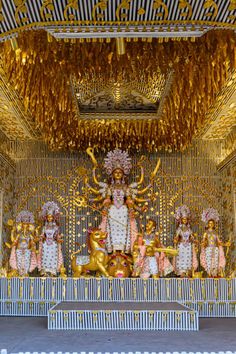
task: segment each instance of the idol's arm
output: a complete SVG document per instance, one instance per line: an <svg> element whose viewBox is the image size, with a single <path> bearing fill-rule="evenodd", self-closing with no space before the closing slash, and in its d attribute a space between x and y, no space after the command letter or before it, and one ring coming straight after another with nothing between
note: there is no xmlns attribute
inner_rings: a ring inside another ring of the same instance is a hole
<svg viewBox="0 0 236 354"><path fill-rule="evenodd" d="M143 183L144 179L144 169L142 165L143 161L145 160L145 156L141 156L141 157L137 165L139 168L140 166L140 171L141 175L140 173L140 178L138 182L137 181L137 185L141 185Z"/></svg>
<svg viewBox="0 0 236 354"><path fill-rule="evenodd" d="M160 167L161 162L159 158L157 162L157 163L155 167L155 168L151 174L150 178L152 182L153 179L154 180L155 177Z"/></svg>
<svg viewBox="0 0 236 354"><path fill-rule="evenodd" d="M93 180L96 185L99 185L99 182L96 175L96 167L94 167L93 170Z"/></svg>
<svg viewBox="0 0 236 354"><path fill-rule="evenodd" d="M13 245L17 240L17 236L15 236L16 229L15 225L12 229L11 234L11 241Z"/></svg>
<svg viewBox="0 0 236 354"><path fill-rule="evenodd" d="M100 191L91 186L87 184L89 191L90 191L94 194L97 195L101 195Z"/></svg>
<svg viewBox="0 0 236 354"><path fill-rule="evenodd" d="M90 201L95 202L100 202L104 200L103 196L101 194L97 197L92 199L90 199Z"/></svg>
<svg viewBox="0 0 236 354"><path fill-rule="evenodd" d="M148 185L148 186L142 189L143 190L138 190L137 193L139 195L143 195L144 194L150 189L151 185Z"/></svg>
<svg viewBox="0 0 236 354"><path fill-rule="evenodd" d="M96 175L96 169L98 165L98 163L94 155L94 148L90 147L86 150L87 153L90 157L92 161L94 166L92 171L93 173L93 180L95 184L99 185L99 182Z"/></svg>
<svg viewBox="0 0 236 354"><path fill-rule="evenodd" d="M139 181L138 180L137 184L140 185L143 183L144 179L144 170L143 166L140 165L140 171L141 173Z"/></svg>
<svg viewBox="0 0 236 354"><path fill-rule="evenodd" d="M147 199L141 198L136 197L134 198L135 202L140 203L148 202L151 200Z"/></svg>

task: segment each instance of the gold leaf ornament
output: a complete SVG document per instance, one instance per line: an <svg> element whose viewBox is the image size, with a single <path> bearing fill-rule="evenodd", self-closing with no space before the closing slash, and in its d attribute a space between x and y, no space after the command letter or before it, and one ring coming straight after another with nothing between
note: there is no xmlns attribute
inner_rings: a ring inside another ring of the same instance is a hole
<svg viewBox="0 0 236 354"><path fill-rule="evenodd" d="M104 11L108 8L107 7L108 0L104 0L97 3L97 4L93 6L92 13L92 17L94 21L96 21L100 18L103 19L104 15L102 14L97 13L98 8L99 9L103 11Z"/></svg>
<svg viewBox="0 0 236 354"><path fill-rule="evenodd" d="M46 21L52 18L52 15L53 14L49 13L54 11L55 10L53 2L53 0L43 0L42 7L41 5L40 11L40 15L42 19L42 20L46 20ZM51 11L49 12L47 12L44 10Z"/></svg>
<svg viewBox="0 0 236 354"><path fill-rule="evenodd" d="M144 8L139 8L138 11L138 15L144 15L146 11L145 10Z"/></svg>
<svg viewBox="0 0 236 354"><path fill-rule="evenodd" d="M228 7L228 11L232 11L236 10L236 0L231 0Z"/></svg>
<svg viewBox="0 0 236 354"><path fill-rule="evenodd" d="M153 5L153 9L156 10L160 8L161 6L164 10L164 14L161 12L156 13L156 17L158 17L158 18L163 16L163 20L167 20L169 12L168 7L163 1L159 0L154 0Z"/></svg>
<svg viewBox="0 0 236 354"><path fill-rule="evenodd" d="M27 16L20 18L20 13L27 14L28 10L26 4L26 0L14 0L14 5L15 3L16 8L14 16L17 24L20 25L22 23L28 22L29 20Z"/></svg>
<svg viewBox="0 0 236 354"><path fill-rule="evenodd" d="M218 13L218 6L214 0L206 0L203 6L204 9L210 9L211 7L213 8L213 12L207 12L204 16L212 18L211 19L211 20L215 19Z"/></svg>
<svg viewBox="0 0 236 354"><path fill-rule="evenodd" d="M4 17L2 11L2 0L0 0L0 22L4 21Z"/></svg>
<svg viewBox="0 0 236 354"><path fill-rule="evenodd" d="M180 15L183 17L187 17L187 19L190 19L192 15L192 7L189 3L188 1L183 0L179 0L178 8L179 10L183 10L187 8L187 11L186 12L182 12Z"/></svg>
<svg viewBox="0 0 236 354"><path fill-rule="evenodd" d="M63 12L65 20L68 21L70 18L70 20L74 20L75 17L74 14L70 14L68 17L68 10L71 8L75 10L79 10L78 0L68 0L68 4L65 7Z"/></svg>
<svg viewBox="0 0 236 354"><path fill-rule="evenodd" d="M121 18L125 18L126 16L125 14L121 14L122 9L129 10L130 8L130 1L132 0L123 0L119 6L117 6L116 13L116 18L119 22L121 19Z"/></svg>

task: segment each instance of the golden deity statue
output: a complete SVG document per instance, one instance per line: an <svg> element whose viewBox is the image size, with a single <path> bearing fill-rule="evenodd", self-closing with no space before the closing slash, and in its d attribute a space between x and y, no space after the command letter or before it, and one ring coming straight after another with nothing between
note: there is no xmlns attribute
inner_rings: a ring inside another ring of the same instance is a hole
<svg viewBox="0 0 236 354"><path fill-rule="evenodd" d="M39 243L38 260L38 268L42 276L56 276L63 268L64 261L63 260L62 247L61 245L63 241L62 238L62 234L60 233L59 222L60 212L59 207L56 203L52 201L48 201L43 205L41 215L43 221L43 225L42 229Z"/></svg>
<svg viewBox="0 0 236 354"><path fill-rule="evenodd" d="M10 274L16 276L27 276L37 267L36 244L37 240L38 242L37 233L34 223L34 217L32 213L26 210L19 212L16 218L16 222L12 229L11 234L11 244L6 243L7 247L11 248L11 251L9 263L11 270Z"/></svg>
<svg viewBox="0 0 236 354"><path fill-rule="evenodd" d="M224 272L226 264L225 254L224 251L223 246L230 247L230 242L224 244L220 239L219 235L216 229L217 222L219 222L219 215L218 211L212 208L208 208L203 211L202 216L202 220L206 225L206 230L203 236L201 246L201 250L200 261L202 266L206 272L209 277L224 276Z"/></svg>
<svg viewBox="0 0 236 354"><path fill-rule="evenodd" d="M178 207L174 216L178 225L174 239L175 246L178 251L178 255L173 259L175 273L180 277L184 277L193 276L198 267L197 253L195 247L196 242L194 233L191 228L190 222L191 218L191 213L189 207L184 205Z"/></svg>
<svg viewBox="0 0 236 354"><path fill-rule="evenodd" d="M166 256L167 253L171 254L176 251L169 249L165 249L162 244L159 238L159 233L155 231L156 227L156 222L150 218L147 222L146 227L144 234L138 234L137 240L134 242L133 253L134 263L133 276L139 276L144 279L151 277L156 278L160 276L165 276L173 271L173 267Z"/></svg>
<svg viewBox="0 0 236 354"><path fill-rule="evenodd" d="M108 183L98 181L96 174L98 164L95 158L94 153L92 148L88 148L87 153L91 158L94 166L93 169L93 182L100 188L96 189L87 183L88 188L91 193L96 195L95 202L102 202L100 206L102 210L102 221L99 227L103 231L107 233L106 246L108 253L119 251L127 253L131 252L138 233L137 225L135 217L137 212L141 213L147 210L146 204L141 207L138 204L147 202L149 199L139 198L151 189L151 183L143 189L140 188L144 180L144 170L142 164L142 158L138 165L141 169L141 175L139 181L129 184L126 181L132 167L131 160L127 152L116 149L108 153L105 159L104 168L108 176ZM151 182L152 182L160 166L160 160L158 160L157 164L151 175Z"/></svg>

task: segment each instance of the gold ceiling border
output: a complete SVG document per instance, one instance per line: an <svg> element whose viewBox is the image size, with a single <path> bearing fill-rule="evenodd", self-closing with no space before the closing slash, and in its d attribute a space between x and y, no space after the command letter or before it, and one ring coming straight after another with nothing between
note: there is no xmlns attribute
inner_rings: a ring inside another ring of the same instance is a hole
<svg viewBox="0 0 236 354"><path fill-rule="evenodd" d="M217 95L214 104L210 108L207 114L207 118L206 122L201 130L197 136L205 140L216 140L225 139L230 132L233 127L236 126L236 70L232 70L229 74L224 86Z"/></svg>
<svg viewBox="0 0 236 354"><path fill-rule="evenodd" d="M41 135L34 122L31 114L29 110L25 108L28 106L27 102L23 102L16 90L10 84L7 79L6 74L3 69L2 57L0 61L0 112L1 116L0 121L0 128L5 135L10 139L18 139L22 140L33 139L39 139Z"/></svg>
<svg viewBox="0 0 236 354"><path fill-rule="evenodd" d="M3 151L0 147L0 161L4 163L4 165L6 165L13 169L15 172L16 168L16 165L14 161L7 155L5 151Z"/></svg>
<svg viewBox="0 0 236 354"><path fill-rule="evenodd" d="M235 163L236 165L236 148L235 150L230 153L232 154L230 154L221 162L220 163L217 167L218 172L219 171L222 171L230 165Z"/></svg>
<svg viewBox="0 0 236 354"><path fill-rule="evenodd" d="M124 28L129 30L122 35L129 36L128 32L132 31L128 29L133 26L144 27L139 32L141 37L147 38L150 37L167 37L171 38L188 37L187 32L191 38L196 36L195 30L198 32L197 36L201 36L207 31L214 29L236 30L236 24L225 23L209 21L183 21L179 20L177 21L141 21L139 22L135 21L126 23ZM103 22L83 21L73 21L73 24L69 23L66 21L57 21L53 22L44 22L34 23L16 28L0 34L0 41L4 41L14 37L23 32L30 30L50 30L52 27L54 33L61 32L70 34L74 27L85 26L84 31L89 34L89 38L96 37L98 30L98 26L101 26L101 31L104 35L104 38L113 37L112 32L117 32L118 36L122 34L121 25L124 23L118 22L112 22L104 24ZM76 37L80 38L81 31L74 31L79 35ZM138 32L136 32L134 38L139 37ZM68 26L70 30L65 30L64 26ZM190 27L186 32L186 26ZM146 27L150 25L150 29ZM57 27L55 31L53 27ZM162 27L166 25L166 28Z"/></svg>
<svg viewBox="0 0 236 354"><path fill-rule="evenodd" d="M86 26L88 31L90 31L89 27L103 26L107 35L113 29L117 27L119 31L123 26L128 29L131 26L143 26L142 31L147 32L146 26L152 26L156 27L160 30L163 25L171 26L175 25L192 26L207 26L207 29L218 28L224 27L230 29L235 29L236 9L235 0L225 0L221 1L213 0L197 0L193 2L179 0L173 5L173 0L158 1L160 0L146 0L143 6L137 6L136 0L126 0L121 3L109 0L98 1L92 4L85 0L75 1L70 1L64 4L59 0L30 1L31 0L9 0L6 2L0 1L0 13L1 31L0 38L4 40L17 33L30 29L35 29L50 28L53 26ZM106 32L105 25L110 27ZM34 12L34 18L30 15Z"/></svg>

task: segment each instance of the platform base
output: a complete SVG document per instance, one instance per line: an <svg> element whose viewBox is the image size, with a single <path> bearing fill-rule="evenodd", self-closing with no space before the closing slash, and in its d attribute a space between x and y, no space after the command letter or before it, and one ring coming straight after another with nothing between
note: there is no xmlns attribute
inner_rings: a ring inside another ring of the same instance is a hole
<svg viewBox="0 0 236 354"><path fill-rule="evenodd" d="M48 329L61 330L162 330L167 331L171 330L188 331L195 331L199 329L198 315L197 311L192 310L187 307L182 305L177 302L161 303L149 302L147 303L141 302L67 302L61 302L48 311Z"/></svg>

